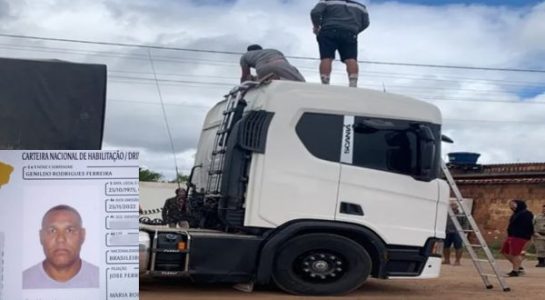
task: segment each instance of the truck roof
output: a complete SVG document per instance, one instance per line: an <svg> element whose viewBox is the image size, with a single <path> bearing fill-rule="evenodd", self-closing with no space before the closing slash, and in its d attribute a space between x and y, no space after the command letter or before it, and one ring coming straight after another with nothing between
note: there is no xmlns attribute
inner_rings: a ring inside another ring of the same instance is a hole
<svg viewBox="0 0 545 300"><path fill-rule="evenodd" d="M276 80L266 86L250 90L245 98L249 105L249 109L264 109L271 111L284 107L291 110L300 109L310 112L319 112L335 114L354 115L390 118L396 119L425 121L441 125L441 114L438 108L433 104L405 96L381 91L359 88L355 88L289 81Z"/></svg>
<svg viewBox="0 0 545 300"><path fill-rule="evenodd" d="M275 113L275 119L292 124L294 128L299 116L306 112L343 115L348 115L427 122L441 125L441 114L438 108L432 104L421 101L405 96L368 89L333 86L318 84L276 80L256 88L250 89L244 98L248 104L245 110L264 110ZM195 159L195 164L208 165L212 153L217 130L224 116L226 101L224 100L216 104L208 113L204 122ZM196 169L194 181L201 184L206 182L207 173Z"/></svg>
<svg viewBox="0 0 545 300"><path fill-rule="evenodd" d="M423 121L438 124L442 123L441 112L435 105L406 96L369 89L355 88L289 81L275 80L269 84L249 90L245 97L248 104L247 110L254 110L263 109L272 112L285 109L290 110L298 109L306 112L310 112L377 117L405 120ZM226 100L219 102L209 111L204 123L203 130L216 126L221 120Z"/></svg>

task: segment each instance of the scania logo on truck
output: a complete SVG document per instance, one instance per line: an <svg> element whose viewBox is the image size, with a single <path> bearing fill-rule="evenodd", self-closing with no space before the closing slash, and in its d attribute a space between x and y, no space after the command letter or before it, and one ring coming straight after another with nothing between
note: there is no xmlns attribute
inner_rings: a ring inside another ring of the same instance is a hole
<svg viewBox="0 0 545 300"><path fill-rule="evenodd" d="M353 132L354 116L344 116L343 135L341 153L341 162L352 164L353 142Z"/></svg>
<svg viewBox="0 0 545 300"><path fill-rule="evenodd" d="M344 128L345 126L344 132L345 130L344 141L344 154L347 154L351 152L351 142L352 138L351 137L352 133L352 129L350 125L345 125Z"/></svg>

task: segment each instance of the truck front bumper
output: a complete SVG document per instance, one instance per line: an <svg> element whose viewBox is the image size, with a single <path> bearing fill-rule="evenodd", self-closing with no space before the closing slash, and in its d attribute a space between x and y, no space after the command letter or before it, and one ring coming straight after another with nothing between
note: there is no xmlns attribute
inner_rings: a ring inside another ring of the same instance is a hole
<svg viewBox="0 0 545 300"><path fill-rule="evenodd" d="M386 266L386 270L388 278L435 278L439 276L441 261L441 257L443 250L443 239L429 238L423 247L401 246L388 246L388 260Z"/></svg>

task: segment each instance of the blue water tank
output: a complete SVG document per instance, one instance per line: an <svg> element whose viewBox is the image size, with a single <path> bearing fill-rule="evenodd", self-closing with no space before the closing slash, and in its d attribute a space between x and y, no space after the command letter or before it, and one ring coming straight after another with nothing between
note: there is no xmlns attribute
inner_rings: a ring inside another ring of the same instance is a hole
<svg viewBox="0 0 545 300"><path fill-rule="evenodd" d="M451 164L466 165L475 165L480 155L479 153L465 152L451 152L453 153L448 153L449 161Z"/></svg>

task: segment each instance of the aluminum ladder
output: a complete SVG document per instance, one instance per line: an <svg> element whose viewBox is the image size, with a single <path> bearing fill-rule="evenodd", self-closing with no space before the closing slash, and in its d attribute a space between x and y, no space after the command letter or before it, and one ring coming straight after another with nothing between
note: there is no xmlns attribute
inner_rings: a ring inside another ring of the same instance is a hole
<svg viewBox="0 0 545 300"><path fill-rule="evenodd" d="M486 288L490 289L494 287L490 282L490 278L495 276L504 292L508 292L510 290L503 276L499 271L494 258L473 217L463 203L463 198L445 162L441 159L441 168L454 195L459 208L460 213L456 214L449 205L448 208L448 212L449 216L461 238L466 249L469 254L472 261ZM465 233L474 233L477 239L478 244L471 244ZM458 220L458 217L467 219L469 225L469 229L464 229ZM488 263L493 273L488 273L484 271L484 266L480 263ZM479 249L483 251L485 255L486 259L480 259L477 255L476 250Z"/></svg>
<svg viewBox="0 0 545 300"><path fill-rule="evenodd" d="M247 92L252 89L268 83L274 78L274 74L269 74L256 81L246 81L235 87L225 96L226 106L223 112L223 118L219 126L215 139L209 167L207 185L206 190L208 194L207 198L217 198L221 197L220 191L228 139L233 127L242 117L247 102L243 99Z"/></svg>
<svg viewBox="0 0 545 300"><path fill-rule="evenodd" d="M243 98L247 90L241 85L229 92L229 94L225 95L226 107L223 113L223 118L216 133L208 174L207 191L210 197L219 196L223 171L224 162L228 138L234 124L242 117L242 113L246 104Z"/></svg>

